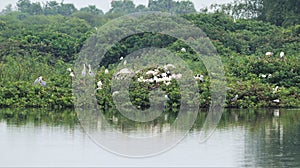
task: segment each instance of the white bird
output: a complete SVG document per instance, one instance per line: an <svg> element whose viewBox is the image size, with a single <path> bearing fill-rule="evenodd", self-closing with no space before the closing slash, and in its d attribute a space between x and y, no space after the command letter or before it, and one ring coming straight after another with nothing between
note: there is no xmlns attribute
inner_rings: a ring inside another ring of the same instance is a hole
<svg viewBox="0 0 300 168"><path fill-rule="evenodd" d="M280 100L278 99L273 100L274 103L280 103Z"/></svg>
<svg viewBox="0 0 300 168"><path fill-rule="evenodd" d="M181 51L182 52L186 53L186 49L184 48L182 48Z"/></svg>
<svg viewBox="0 0 300 168"><path fill-rule="evenodd" d="M107 69L105 69L105 74L108 74L109 72L109 70Z"/></svg>
<svg viewBox="0 0 300 168"><path fill-rule="evenodd" d="M168 95L163 96L167 99L169 99Z"/></svg>
<svg viewBox="0 0 300 168"><path fill-rule="evenodd" d="M154 75L156 72L152 70L150 70L146 72L146 75Z"/></svg>
<svg viewBox="0 0 300 168"><path fill-rule="evenodd" d="M172 68L177 68L172 64L167 64L165 65L164 66L165 71L166 70Z"/></svg>
<svg viewBox="0 0 300 168"><path fill-rule="evenodd" d="M168 86L172 83L169 81L164 81L165 85Z"/></svg>
<svg viewBox="0 0 300 168"><path fill-rule="evenodd" d="M279 88L279 86L275 86L277 87L273 88L273 94L277 93Z"/></svg>
<svg viewBox="0 0 300 168"><path fill-rule="evenodd" d="M72 72L71 71L69 75L73 80L75 78L75 74Z"/></svg>
<svg viewBox="0 0 300 168"><path fill-rule="evenodd" d="M83 64L83 68L81 74L84 78L86 75L86 66L87 65Z"/></svg>
<svg viewBox="0 0 300 168"><path fill-rule="evenodd" d="M121 62L124 58L122 57L120 57Z"/></svg>
<svg viewBox="0 0 300 168"><path fill-rule="evenodd" d="M273 56L274 53L272 52L266 52L265 55L268 56Z"/></svg>
<svg viewBox="0 0 300 168"><path fill-rule="evenodd" d="M182 78L182 74L172 74L171 78L176 79L178 79Z"/></svg>
<svg viewBox="0 0 300 168"><path fill-rule="evenodd" d="M285 54L283 54L285 53L281 51L280 54L280 59L283 59Z"/></svg>
<svg viewBox="0 0 300 168"><path fill-rule="evenodd" d="M199 74L198 74L194 76L194 79L202 82L204 81L204 76Z"/></svg>
<svg viewBox="0 0 300 168"><path fill-rule="evenodd" d="M33 84L35 85L39 83L40 83L40 81L42 78L42 76L39 77L35 80Z"/></svg>
<svg viewBox="0 0 300 168"><path fill-rule="evenodd" d="M33 84L36 85L36 84L40 84L40 85L45 87L46 85L47 87L47 83L46 82L42 80L42 76L39 77L35 80Z"/></svg>
<svg viewBox="0 0 300 168"><path fill-rule="evenodd" d="M115 95L119 94L119 91L114 91L112 94L112 96L117 96Z"/></svg>
<svg viewBox="0 0 300 168"><path fill-rule="evenodd" d="M40 85L45 87L46 85L47 87L47 83L41 79L40 84Z"/></svg>
<svg viewBox="0 0 300 168"><path fill-rule="evenodd" d="M138 78L138 82L145 82L144 78L142 77L144 76L142 76Z"/></svg>
<svg viewBox="0 0 300 168"><path fill-rule="evenodd" d="M231 100L231 102L233 102L237 101L238 97L238 94L236 94Z"/></svg>
<svg viewBox="0 0 300 168"><path fill-rule="evenodd" d="M171 73L168 69L166 73L168 78L169 77L171 76Z"/></svg>
<svg viewBox="0 0 300 168"><path fill-rule="evenodd" d="M97 84L97 89L95 90L101 90L102 89L102 85L103 85L101 81L98 81Z"/></svg>
<svg viewBox="0 0 300 168"><path fill-rule="evenodd" d="M93 72L90 64L88 64L88 68L89 68L88 72L90 76L95 76L95 74Z"/></svg>
<svg viewBox="0 0 300 168"><path fill-rule="evenodd" d="M68 73L69 72L72 72L72 69L71 68L67 68Z"/></svg>
<svg viewBox="0 0 300 168"><path fill-rule="evenodd" d="M272 74L268 74L268 78L271 78L272 76Z"/></svg>
<svg viewBox="0 0 300 168"><path fill-rule="evenodd" d="M264 74L261 74L262 79L263 78L266 78L268 76Z"/></svg>

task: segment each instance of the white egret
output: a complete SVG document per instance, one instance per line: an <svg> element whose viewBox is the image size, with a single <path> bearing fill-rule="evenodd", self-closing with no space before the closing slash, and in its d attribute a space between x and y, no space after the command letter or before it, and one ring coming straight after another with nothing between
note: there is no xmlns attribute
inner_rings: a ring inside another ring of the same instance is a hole
<svg viewBox="0 0 300 168"><path fill-rule="evenodd" d="M112 96L117 96L115 95L119 94L119 91L114 91L112 94Z"/></svg>
<svg viewBox="0 0 300 168"><path fill-rule="evenodd" d="M40 81L42 78L42 76L41 76L36 79L35 80L33 84L35 85L40 83Z"/></svg>
<svg viewBox="0 0 300 168"><path fill-rule="evenodd" d="M272 76L272 74L268 74L268 78L271 78Z"/></svg>
<svg viewBox="0 0 300 168"><path fill-rule="evenodd" d="M146 75L154 75L156 72L152 70L150 70L146 72Z"/></svg>
<svg viewBox="0 0 300 168"><path fill-rule="evenodd" d="M204 77L205 76L198 74L194 76L194 79L199 81L204 82Z"/></svg>
<svg viewBox="0 0 300 168"><path fill-rule="evenodd" d="M231 100L231 102L233 102L237 101L238 97L238 94L236 94Z"/></svg>
<svg viewBox="0 0 300 168"><path fill-rule="evenodd" d="M171 72L168 70L166 73L168 78L169 77L171 76Z"/></svg>
<svg viewBox="0 0 300 168"><path fill-rule="evenodd" d="M86 66L87 65L83 64L83 68L81 73L82 77L85 77L86 75Z"/></svg>
<svg viewBox="0 0 300 168"><path fill-rule="evenodd" d="M89 71L88 69L89 76L95 76L94 72L93 72L90 64L88 64Z"/></svg>
<svg viewBox="0 0 300 168"><path fill-rule="evenodd" d="M182 48L181 51L182 52L186 53L187 52L185 48Z"/></svg>
<svg viewBox="0 0 300 168"><path fill-rule="evenodd" d="M101 81L98 81L97 84L97 89L95 90L101 90L102 89L102 85L103 85Z"/></svg>
<svg viewBox="0 0 300 168"><path fill-rule="evenodd" d="M274 53L272 52L266 52L265 55L268 56L273 56Z"/></svg>
<svg viewBox="0 0 300 168"><path fill-rule="evenodd" d="M47 86L47 84L44 80L43 82L42 76L38 77L34 82L34 85L39 84L42 86L45 86L43 87Z"/></svg>
<svg viewBox="0 0 300 168"><path fill-rule="evenodd" d="M170 68L177 68L172 64L167 64L165 65L164 66L165 71L166 70Z"/></svg>
<svg viewBox="0 0 300 168"><path fill-rule="evenodd" d="M274 103L280 103L280 100L278 99L273 100Z"/></svg>
<svg viewBox="0 0 300 168"><path fill-rule="evenodd" d="M172 83L169 81L164 81L165 85L168 86Z"/></svg>
<svg viewBox="0 0 300 168"><path fill-rule="evenodd" d="M283 54L285 53L281 51L280 54L280 59L283 59L285 54Z"/></svg>
<svg viewBox="0 0 300 168"><path fill-rule="evenodd" d="M125 58L122 57L120 57L120 61L121 61Z"/></svg>
<svg viewBox="0 0 300 168"><path fill-rule="evenodd" d="M109 74L109 70L107 69L105 69L105 74Z"/></svg>
<svg viewBox="0 0 300 168"><path fill-rule="evenodd" d="M73 79L75 78L75 76L74 72L70 72L69 76Z"/></svg>
<svg viewBox="0 0 300 168"><path fill-rule="evenodd" d="M275 86L277 87L273 88L273 94L276 94L278 92L279 86Z"/></svg>
<svg viewBox="0 0 300 168"><path fill-rule="evenodd" d="M263 78L266 78L268 76L264 74L259 75Z"/></svg>

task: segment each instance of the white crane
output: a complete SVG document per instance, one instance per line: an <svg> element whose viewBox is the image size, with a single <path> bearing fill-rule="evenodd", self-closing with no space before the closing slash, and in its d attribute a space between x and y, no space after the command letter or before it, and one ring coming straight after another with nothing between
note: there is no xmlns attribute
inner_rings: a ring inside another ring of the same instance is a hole
<svg viewBox="0 0 300 168"><path fill-rule="evenodd" d="M107 69L106 68L104 73L106 74L109 74L109 70Z"/></svg>
<svg viewBox="0 0 300 168"><path fill-rule="evenodd" d="M82 77L85 77L86 75L86 66L87 65L83 64L83 68L81 73Z"/></svg>
<svg viewBox="0 0 300 168"><path fill-rule="evenodd" d="M272 52L266 52L265 55L268 56L273 56L274 53Z"/></svg>
<svg viewBox="0 0 300 168"><path fill-rule="evenodd" d="M47 87L47 83L44 81L43 80L41 75L40 77L39 77L35 80L33 84L36 85L36 84L40 84L40 85L45 87L46 85Z"/></svg>
<svg viewBox="0 0 300 168"><path fill-rule="evenodd" d="M88 68L89 68L88 72L89 76L93 76L91 77L95 76L94 72L93 72L90 64L88 64Z"/></svg>
<svg viewBox="0 0 300 168"><path fill-rule="evenodd" d="M101 81L101 80L97 82L97 89L95 90L101 90L102 89L102 85L103 85Z"/></svg>
<svg viewBox="0 0 300 168"><path fill-rule="evenodd" d="M204 76L199 74L196 74L194 77L194 79L199 81L204 82Z"/></svg>
<svg viewBox="0 0 300 168"><path fill-rule="evenodd" d="M70 76L72 80L73 78L74 80L75 76L74 72L70 72L69 76Z"/></svg>
<svg viewBox="0 0 300 168"><path fill-rule="evenodd" d="M231 102L233 102L237 101L238 97L238 94L236 94L231 100Z"/></svg>
<svg viewBox="0 0 300 168"><path fill-rule="evenodd" d="M283 54L285 53L281 51L280 54L280 59L283 59L285 54Z"/></svg>
<svg viewBox="0 0 300 168"><path fill-rule="evenodd" d="M273 94L276 94L278 92L279 86L275 86L277 87L273 88Z"/></svg>

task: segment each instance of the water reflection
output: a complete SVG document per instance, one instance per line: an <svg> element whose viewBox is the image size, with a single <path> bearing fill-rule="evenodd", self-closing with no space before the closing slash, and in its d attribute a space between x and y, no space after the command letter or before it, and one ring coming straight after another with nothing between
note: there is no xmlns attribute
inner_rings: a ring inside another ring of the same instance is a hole
<svg viewBox="0 0 300 168"><path fill-rule="evenodd" d="M86 137L79 125L74 111L70 110L63 110L59 111L36 109L2 109L0 112L0 147L3 154L0 154L0 165L12 163L17 163L16 158L21 163L31 165L33 156L40 159L33 162L45 163L49 163L49 158L39 157L50 151L45 150L45 146L41 146L41 142L46 143L47 150L49 145L53 145L53 150L61 149L60 153L53 154L51 162L56 162L62 165L73 162L58 159L59 157L68 156L82 165L92 163L97 165L102 164L115 166L122 165L133 166L137 161L139 166L147 165L156 166L170 165L163 161L168 160L176 165L216 166L245 167L300 167L300 109L260 109L256 110L250 109L245 110L235 109L227 109L224 113L214 134L207 142L199 145L199 133L208 114L204 111L199 113L195 122L189 133L183 141L173 150L152 158L138 161L125 159L100 150L87 139L84 140L78 137ZM163 114L154 121L143 123L135 122L131 122L119 114L103 114L109 123L119 131L134 136L155 136L168 131L176 119L176 115L170 114ZM102 120L97 120L95 129L99 129L108 134L109 129L105 129ZM31 149L35 149L35 153L26 153ZM68 147L69 144L76 144L76 151L74 151L75 146ZM22 156L15 158L12 156L22 154ZM64 130L71 130L67 135ZM21 148L26 148L23 153ZM182 130L176 129L177 133ZM83 160L81 152L84 154ZM55 142L60 139L59 143Z"/></svg>
<svg viewBox="0 0 300 168"><path fill-rule="evenodd" d="M78 124L77 116L74 110L70 109L58 110L60 109L55 110L51 109L41 109L23 108L15 109L7 108L5 109L0 109L0 121L4 121L9 125L11 125L21 127L25 125L32 124L35 126L39 126L43 124L46 125L44 124L51 126L63 125L73 127L77 124Z"/></svg>

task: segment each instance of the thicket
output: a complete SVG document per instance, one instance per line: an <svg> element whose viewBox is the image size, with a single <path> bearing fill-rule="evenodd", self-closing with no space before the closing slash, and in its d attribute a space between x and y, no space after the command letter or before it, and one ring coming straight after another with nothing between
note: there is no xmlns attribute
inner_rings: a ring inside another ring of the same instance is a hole
<svg viewBox="0 0 300 168"><path fill-rule="evenodd" d="M72 80L66 68L72 68L84 43L91 35L97 31L95 27L103 25L116 17L125 14L112 11L122 11L116 10L125 6L116 3L114 9L106 14L92 6L78 10L76 8L70 13L60 13L63 3L50 6L46 7L41 7L41 13L24 10L20 5L18 11L11 11L7 10L0 17L0 107L51 107L55 108L72 107L74 103L74 98L72 94ZM210 13L186 14L182 16L203 30L211 40L222 59L224 65L228 87L226 106L247 108L258 107L300 107L300 55L299 51L300 45L300 24L283 27L255 19L235 19L231 16L221 12ZM103 84L103 88L95 93L101 108L106 111L113 111L114 107L110 85L111 80L120 57L124 57L135 50L145 47L156 47L167 48L186 61L195 74L204 74L204 82L198 83L200 107L208 107L210 103L209 78L205 67L202 62L186 44L172 37L148 33L145 33L129 37L117 43L108 53L106 59L96 73L96 81L101 80ZM133 82L131 86L138 86L130 92L131 99L136 106L148 107L149 103L149 96L145 90L145 86ZM167 103L166 111L176 112L180 104L177 96L181 94L176 85L164 86L170 99ZM34 86L33 82L40 75L47 83L47 88L38 85ZM230 99L236 94L240 95L237 101L231 102ZM281 51L286 52L283 60L278 57ZM266 56L265 52L274 52L274 56ZM184 46L188 51L184 53L180 51ZM105 68L109 68L109 74L104 73ZM276 86L280 87L277 92L273 90ZM73 9L72 5L67 5L68 9ZM274 102L275 99L280 99L279 103ZM265 74L269 77L261 77ZM134 9L145 9L141 7Z"/></svg>

